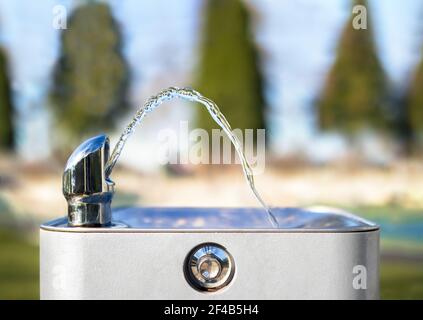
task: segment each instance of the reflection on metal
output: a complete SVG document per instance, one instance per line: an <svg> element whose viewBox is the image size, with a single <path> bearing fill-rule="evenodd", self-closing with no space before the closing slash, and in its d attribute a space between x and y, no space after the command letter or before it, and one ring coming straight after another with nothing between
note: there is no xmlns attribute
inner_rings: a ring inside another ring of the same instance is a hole
<svg viewBox="0 0 423 320"><path fill-rule="evenodd" d="M197 246L189 253L185 262L185 275L189 283L197 290L211 292L216 291L228 285L231 281L235 272L235 264L231 255L221 245L214 243L206 243Z"/></svg>
<svg viewBox="0 0 423 320"><path fill-rule="evenodd" d="M67 163L63 176L63 193L68 203L68 226L94 227L107 226L111 225L111 202L113 194L113 182L106 177L104 167L109 155L109 139L104 135L99 135L88 140L81 144L72 154Z"/></svg>
<svg viewBox="0 0 423 320"><path fill-rule="evenodd" d="M239 231L246 232L250 230L254 232L262 230L268 232L347 232L370 231L379 229L376 224L340 210L328 208L309 209L289 208L272 208L280 228L274 228L263 213L261 208L122 208L113 210L113 223L107 228L103 228L103 232L137 232L137 230L144 232L150 232L166 230L172 232L197 232L215 230L220 232L231 231ZM94 232L99 231L94 228L77 229L68 227L67 219L61 218L44 224L41 228L52 230L87 232Z"/></svg>

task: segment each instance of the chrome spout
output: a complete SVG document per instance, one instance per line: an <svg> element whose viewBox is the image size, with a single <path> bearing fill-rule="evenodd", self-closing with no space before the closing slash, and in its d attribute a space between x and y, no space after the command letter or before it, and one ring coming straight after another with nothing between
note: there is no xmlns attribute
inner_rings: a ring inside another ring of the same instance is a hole
<svg viewBox="0 0 423 320"><path fill-rule="evenodd" d="M68 223L70 226L85 227L98 227L107 226L111 224L112 217L111 212L111 203L114 191L114 183L105 175L105 165L109 157L109 138L105 135L100 135L89 139L81 144L72 154L67 162L62 181L63 185L63 193L68 203Z"/></svg>

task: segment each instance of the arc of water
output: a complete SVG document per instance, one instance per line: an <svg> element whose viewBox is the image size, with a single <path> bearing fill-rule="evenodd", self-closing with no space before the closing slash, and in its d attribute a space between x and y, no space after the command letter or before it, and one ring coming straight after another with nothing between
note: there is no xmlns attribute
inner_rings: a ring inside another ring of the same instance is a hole
<svg viewBox="0 0 423 320"><path fill-rule="evenodd" d="M275 217L272 213L270 209L263 200L255 187L253 172L248 162L242 149L241 144L237 136L233 133L230 125L215 103L211 100L192 89L188 88L183 88L171 87L161 91L157 95L150 97L136 113L133 119L124 130L109 159L105 167L106 177L109 177L125 145L127 140L144 117L164 102L171 100L176 97L194 102L198 102L205 106L213 119L222 129L228 137L234 146L237 153L241 161L244 175L252 191L257 199L267 212L270 221L274 227L278 227L278 223Z"/></svg>

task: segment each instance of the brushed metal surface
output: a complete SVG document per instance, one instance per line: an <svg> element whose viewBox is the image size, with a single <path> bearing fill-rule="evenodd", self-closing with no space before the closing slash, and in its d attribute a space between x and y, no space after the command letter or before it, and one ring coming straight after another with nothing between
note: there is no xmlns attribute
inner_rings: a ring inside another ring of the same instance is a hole
<svg viewBox="0 0 423 320"><path fill-rule="evenodd" d="M375 299L379 297L379 231L335 233L224 233L214 232L192 233L169 232L151 233L98 233L54 232L42 229L40 233L41 259L40 273L41 277L41 299L48 299ZM192 288L184 278L183 264L188 253L197 245L205 242L217 243L227 248L232 255L236 266L235 275L228 287L213 293L203 293ZM366 267L366 289L355 289L353 285L355 275L353 270L357 265Z"/></svg>
<svg viewBox="0 0 423 320"><path fill-rule="evenodd" d="M66 218L57 219L42 225L40 231L40 291L42 299L375 299L379 297L379 227L375 224L346 212L329 208L278 208L272 209L281 226L277 229L270 226L264 211L258 208L127 208L113 211L114 224L110 227L96 228L81 228L68 226ZM233 259L236 271L229 285L215 292L199 292L188 283L184 273L184 263L192 249L202 243L217 243L229 251ZM357 276L357 267L364 271L365 288L356 288L353 281Z"/></svg>

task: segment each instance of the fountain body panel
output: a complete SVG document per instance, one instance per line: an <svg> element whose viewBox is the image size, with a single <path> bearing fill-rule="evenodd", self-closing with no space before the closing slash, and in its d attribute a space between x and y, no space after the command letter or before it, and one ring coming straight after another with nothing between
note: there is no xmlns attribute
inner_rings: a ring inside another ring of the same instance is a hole
<svg viewBox="0 0 423 320"><path fill-rule="evenodd" d="M329 209L311 209L277 208L272 209L280 227L274 229L260 208L125 208L113 210L113 223L108 227L96 228L69 227L66 217L43 224L40 231L41 253L41 298L46 299L375 299L379 297L379 229L377 225L345 212ZM202 292L191 287L187 281L183 266L190 251L201 243L216 243L227 249L233 257L236 270L232 280L228 285L214 292ZM355 266L365 266L365 288L354 288Z"/></svg>

